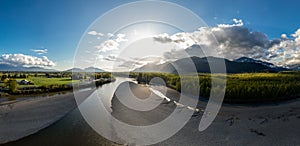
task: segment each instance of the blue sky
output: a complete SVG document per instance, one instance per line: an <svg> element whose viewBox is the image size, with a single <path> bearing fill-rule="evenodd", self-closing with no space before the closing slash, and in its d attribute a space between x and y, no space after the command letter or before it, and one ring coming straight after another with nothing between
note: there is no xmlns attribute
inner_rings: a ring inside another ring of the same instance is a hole
<svg viewBox="0 0 300 146"><path fill-rule="evenodd" d="M88 1L82 0L29 0L0 0L0 55L5 54L24 54L39 57L45 56L57 64L54 68L62 70L71 67L75 51L78 43L82 35L93 21L106 12L115 7L132 1L126 0L109 0L111 1L93 0ZM284 33L289 35L294 33L300 26L299 8L300 2L296 0L288 0L284 1L274 0L242 0L238 1L234 0L172 0L169 2L174 2L191 10L201 17L209 26L215 26L222 24L232 23L232 18L242 19L245 27L253 31L257 31L265 33L271 39L279 38ZM42 50L47 49L47 54L37 54L31 50Z"/></svg>

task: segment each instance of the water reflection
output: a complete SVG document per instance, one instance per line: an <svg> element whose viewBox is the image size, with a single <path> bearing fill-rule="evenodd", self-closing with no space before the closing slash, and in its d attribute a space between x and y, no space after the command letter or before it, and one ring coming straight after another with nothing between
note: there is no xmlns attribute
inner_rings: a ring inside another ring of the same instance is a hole
<svg viewBox="0 0 300 146"><path fill-rule="evenodd" d="M90 127L84 119L81 114L78 108L76 108L70 113L65 117L54 124L34 134L24 138L17 141L6 144L3 146L21 146L25 145L32 146L54 146L52 145L59 146L65 146L69 145L76 146L93 146L106 145L108 146L113 145L117 145L108 140L101 136ZM97 95L104 95L108 91L113 90L113 88L121 82L132 80L127 78L117 78L115 82L106 84L94 91L91 95L95 94L98 96L92 96L88 97L83 103L88 102L93 102L100 99L104 103L105 107L109 110L111 105L111 100L112 96L110 97L101 97ZM85 104L81 104L79 108L83 108Z"/></svg>

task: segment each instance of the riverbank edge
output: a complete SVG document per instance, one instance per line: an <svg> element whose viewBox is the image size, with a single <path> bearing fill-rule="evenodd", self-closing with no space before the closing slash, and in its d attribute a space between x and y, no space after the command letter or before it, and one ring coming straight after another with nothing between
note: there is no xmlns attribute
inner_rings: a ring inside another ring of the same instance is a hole
<svg viewBox="0 0 300 146"><path fill-rule="evenodd" d="M38 96L30 96L33 97L33 98L29 99L30 95L27 100L15 101L3 104L0 103L0 108L6 106L6 108L10 108L10 106L15 105L30 104L26 106L28 110L31 104L35 105L33 104L42 100L46 100L44 102L54 102L52 98L58 98L61 96L67 96L64 98L70 98L68 102L69 104L72 103L71 107L65 107L68 109L64 109L62 114L58 115L54 115L56 116L47 120L42 125L40 124L35 127L32 129L30 129L25 132L21 134L14 134L19 136L13 136L4 138L4 139L0 137L0 145L19 140L26 137L36 133L54 124L63 118L67 115L77 107L77 105L76 101L74 97L74 92L79 91L79 87L72 90L67 91L69 92L63 91L57 92L56 94L52 93L48 93L54 95L52 96L47 96L47 92L45 97L44 96L40 98L34 98L35 97L40 97ZM96 85L95 87L97 87L101 86L105 84L108 84L115 81L115 79L111 79L113 80L106 81L102 84L98 84L95 81ZM3 117L3 112L2 114L0 110L0 117L3 119L0 119L0 124L3 123L4 122ZM38 117L43 115L45 113L38 113L40 114L34 115ZM3 130L0 125L0 135L2 135L1 132L4 133ZM91 94L89 92L93 91L94 90L90 90L88 91L84 91L82 92L87 92L87 94ZM12 110L8 112L14 112L13 109L8 110ZM26 124L23 126L21 127L26 127ZM56 105L59 107L62 105ZM84 86L78 86L81 87L86 87ZM65 94L61 93L65 92ZM45 95L46 94L43 94L41 95Z"/></svg>

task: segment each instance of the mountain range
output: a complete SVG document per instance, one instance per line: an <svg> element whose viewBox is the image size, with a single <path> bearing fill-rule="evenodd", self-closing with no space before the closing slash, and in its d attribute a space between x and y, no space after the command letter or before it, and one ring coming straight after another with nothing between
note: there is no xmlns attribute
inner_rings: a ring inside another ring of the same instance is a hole
<svg viewBox="0 0 300 146"><path fill-rule="evenodd" d="M33 72L61 72L54 69L50 69L39 67L28 67L18 66L14 66L6 64L0 64L0 71L16 71ZM74 68L63 71L64 72L73 72L71 71L76 72L106 72L103 70L98 68L92 67L87 67L89 68L82 69L78 68Z"/></svg>
<svg viewBox="0 0 300 146"><path fill-rule="evenodd" d="M242 57L234 60L230 60L222 58L212 57L202 57L202 58L193 56L195 57L182 58L175 61L170 62L166 62L162 64L158 64L150 63L143 66L132 71L135 72L155 72L178 73L178 72L185 73L189 73L193 72L191 65L193 63L197 72L205 73L209 73L211 72L209 64L213 64L217 68L215 69L221 68L220 64L225 63L226 67L226 73L239 73L262 72L275 72L291 70L300 70L300 65L295 65L288 67L290 68L279 67L271 63L246 57ZM32 67L14 66L6 64L0 64L0 71L15 71L38 72L60 72L53 69L47 69L39 67ZM104 70L94 67L89 67L84 69L76 68L72 68L62 72L105 72ZM215 73L219 73L216 70ZM221 73L224 71L218 71Z"/></svg>
<svg viewBox="0 0 300 146"><path fill-rule="evenodd" d="M290 65L289 68L293 70L297 70L300 71L300 64L296 64L294 65Z"/></svg>
<svg viewBox="0 0 300 146"><path fill-rule="evenodd" d="M193 67L192 69L191 64L193 65L194 64L197 72L205 73L209 73L211 72L209 64L213 64L215 69L213 73L223 73L224 71L218 69L222 68L222 63L226 65L226 72L229 73L239 73L262 72L276 72L290 70L282 67L277 67L277 66L271 63L253 59L252 58L242 57L238 59L232 61L227 59L214 57L202 57L204 58L197 57L193 57L187 58L183 58L172 62L168 62L161 64L147 64L141 67L134 70L136 72L155 72L178 73L178 72L185 73L189 73L193 72Z"/></svg>
<svg viewBox="0 0 300 146"><path fill-rule="evenodd" d="M74 68L64 71L65 72L106 72L103 70L98 68L92 67L87 67L89 68L82 69L78 68Z"/></svg>
<svg viewBox="0 0 300 146"><path fill-rule="evenodd" d="M0 64L0 71L18 71L33 72L56 72L56 70L52 69L48 69L40 67L28 67L18 66L14 66L6 64Z"/></svg>

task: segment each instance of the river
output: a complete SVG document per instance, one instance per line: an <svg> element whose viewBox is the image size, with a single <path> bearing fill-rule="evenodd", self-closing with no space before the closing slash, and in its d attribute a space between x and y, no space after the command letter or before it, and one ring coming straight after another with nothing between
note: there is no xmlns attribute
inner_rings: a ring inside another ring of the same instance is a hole
<svg viewBox="0 0 300 146"><path fill-rule="evenodd" d="M3 145L6 146L37 146L66 146L70 145L75 146L88 146L111 145L115 145L115 144L104 138L94 131L88 124L84 119L80 112L78 107L68 114L63 118L52 125L34 134L16 141ZM131 79L125 78L116 78L116 81L108 84L103 85L96 90L90 95L97 94L105 94L114 89L120 82L127 81L131 81ZM110 97L99 97L109 111L110 109L112 96ZM93 96L85 98L88 100L95 100L95 97ZM84 105L84 100L83 103Z"/></svg>

